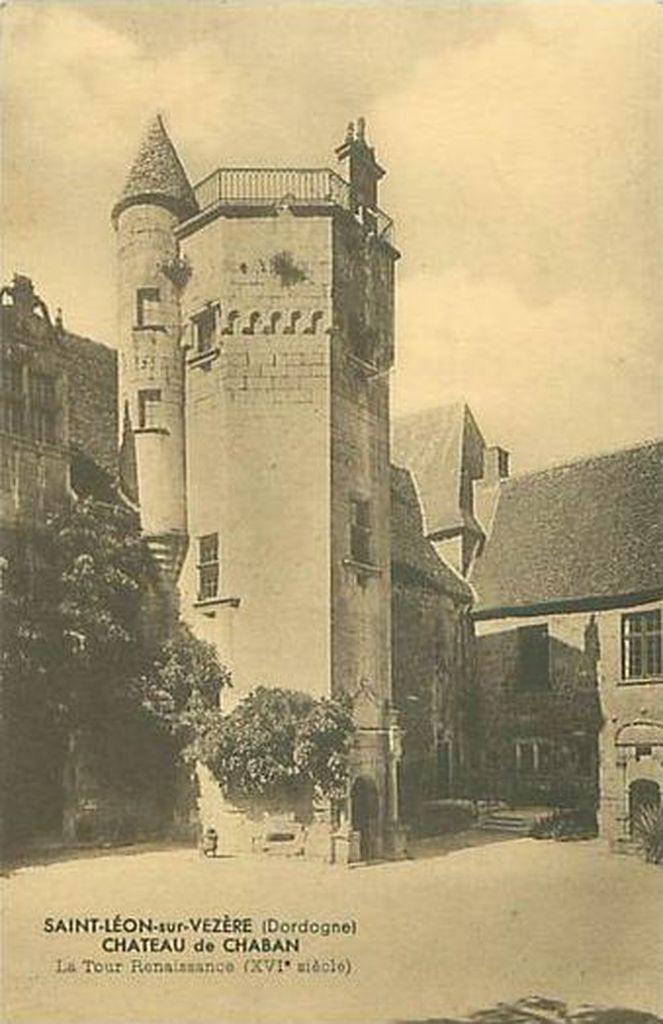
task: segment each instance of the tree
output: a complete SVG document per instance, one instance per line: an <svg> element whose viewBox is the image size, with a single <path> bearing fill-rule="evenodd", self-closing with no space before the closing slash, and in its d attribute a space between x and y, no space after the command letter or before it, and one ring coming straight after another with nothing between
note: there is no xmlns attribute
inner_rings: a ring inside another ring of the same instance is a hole
<svg viewBox="0 0 663 1024"><path fill-rule="evenodd" d="M301 692L277 688L257 687L228 715L219 715L209 722L210 728L197 744L197 755L208 766L228 797L251 800L256 798L275 799L308 793L318 797L339 797L345 794L348 776L348 758L353 739L354 727L349 699L316 699Z"/></svg>
<svg viewBox="0 0 663 1024"><path fill-rule="evenodd" d="M88 498L74 502L49 520L45 530L32 538L35 581L18 589L10 617L4 666L7 680L23 681L27 678L40 686L43 701L50 706L56 722L74 728L98 719L102 709L108 710L113 701L128 698L127 680L133 679L150 656L145 631L146 600L157 585L156 570L134 515L120 505L103 504Z"/></svg>
<svg viewBox="0 0 663 1024"><path fill-rule="evenodd" d="M47 824L53 831L63 826L69 838L94 831L94 823L79 820L79 804L95 804L94 792L99 793L98 811L103 818L104 793L115 795L111 802L134 817L149 804L162 817L177 786L175 764L208 730L218 710L219 690L231 683L228 671L219 663L213 646L196 638L184 623L177 623L172 604L134 513L118 503L101 502L89 496L76 500L50 519L44 529L29 539L35 579L13 579L3 599L2 704L8 789L7 808L8 829L19 842ZM101 828L126 832L126 822L114 821Z"/></svg>
<svg viewBox="0 0 663 1024"><path fill-rule="evenodd" d="M86 497L61 510L28 538L25 558L15 560L23 569L12 578L3 601L3 728L11 752L7 757L11 772L7 830L16 841L45 828L58 828L63 812L69 828L75 802L83 736L92 735L87 750L101 756L104 740L111 736L114 724L134 711L127 684L150 654L144 642L144 602L157 577L149 552L140 534L135 516L119 505L103 504ZM126 735L119 726L115 733Z"/></svg>
<svg viewBox="0 0 663 1024"><path fill-rule="evenodd" d="M172 736L178 749L186 760L194 759L199 740L212 728L219 709L219 696L222 690L231 685L230 671L219 662L214 645L196 638L186 623L179 622L169 639L159 649L153 661L139 680L140 698L143 705L150 713Z"/></svg>

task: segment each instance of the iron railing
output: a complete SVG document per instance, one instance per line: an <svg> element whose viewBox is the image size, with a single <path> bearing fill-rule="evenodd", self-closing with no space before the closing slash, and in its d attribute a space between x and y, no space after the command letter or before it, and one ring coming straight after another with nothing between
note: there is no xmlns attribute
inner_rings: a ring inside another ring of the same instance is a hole
<svg viewBox="0 0 663 1024"><path fill-rule="evenodd" d="M221 168L213 172L193 188L201 212L216 205L260 206L273 204L289 199L298 205L333 205L354 213L356 205L353 201L350 184L329 168ZM364 217L374 228L377 234L389 242L393 242L393 221L380 210L365 212Z"/></svg>

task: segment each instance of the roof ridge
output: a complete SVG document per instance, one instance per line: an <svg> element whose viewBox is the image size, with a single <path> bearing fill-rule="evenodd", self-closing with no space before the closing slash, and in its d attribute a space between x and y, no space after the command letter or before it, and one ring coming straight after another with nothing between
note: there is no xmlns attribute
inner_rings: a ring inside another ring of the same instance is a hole
<svg viewBox="0 0 663 1024"><path fill-rule="evenodd" d="M630 444L624 447L582 456L578 456L565 462L555 464L545 467L529 470L515 474L501 480L501 486L505 486L536 476L544 476L555 472L580 466L584 464L618 456L641 449L652 448L663 444L663 438L651 438Z"/></svg>
<svg viewBox="0 0 663 1024"><path fill-rule="evenodd" d="M439 413L443 411L462 411L469 408L468 404L463 398L456 401L428 406L405 413L400 413L393 417L392 424L414 419L435 413Z"/></svg>

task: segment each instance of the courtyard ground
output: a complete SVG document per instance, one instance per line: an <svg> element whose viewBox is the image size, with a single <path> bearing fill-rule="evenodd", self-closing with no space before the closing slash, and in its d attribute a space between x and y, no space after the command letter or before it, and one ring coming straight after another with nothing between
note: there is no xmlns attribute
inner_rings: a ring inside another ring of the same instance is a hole
<svg viewBox="0 0 663 1024"><path fill-rule="evenodd" d="M378 1021L460 1017L476 1010L537 995L575 1005L590 1004L663 1013L663 872L634 858L611 855L597 842L559 843L477 836L475 846L454 839L426 841L415 846L413 860L347 869L292 860L206 859L191 849L114 853L22 868L3 879L4 1023L130 1024L224 1024L228 1021ZM249 917L260 940L265 920L356 923L356 934L300 934L300 952L245 954L222 950L227 933L193 931L197 918L221 919ZM138 917L185 924L185 953L138 953L103 951L101 943L133 938L126 922ZM46 933L45 918L100 917L113 929L121 918L120 930L93 934ZM226 966L225 971L162 973L132 967L133 963L207 963ZM213 942L213 952L193 952L194 941Z"/></svg>

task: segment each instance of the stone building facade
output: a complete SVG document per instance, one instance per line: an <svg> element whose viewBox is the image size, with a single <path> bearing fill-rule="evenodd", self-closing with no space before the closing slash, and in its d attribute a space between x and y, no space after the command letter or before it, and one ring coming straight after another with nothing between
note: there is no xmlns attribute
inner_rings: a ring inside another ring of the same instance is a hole
<svg viewBox="0 0 663 1024"><path fill-rule="evenodd" d="M661 663L661 600L663 596L660 531L662 444L654 442L501 481L494 496L492 524L484 552L476 562L470 580L479 597L473 615L477 636L478 677L481 695L481 744L484 751L486 780L495 779L496 795L515 801L576 804L596 793L600 834L614 846L630 842L634 820L644 805L660 805L663 776L663 679Z"/></svg>
<svg viewBox="0 0 663 1024"><path fill-rule="evenodd" d="M470 587L438 555L433 544L424 536L421 507L410 472L393 466L391 508L392 558L392 670L394 699L403 731L403 757L399 775L403 818L413 832L425 832L444 825L444 802L455 797L466 797L472 789L475 742L476 698L474 683Z"/></svg>
<svg viewBox="0 0 663 1024"><path fill-rule="evenodd" d="M478 767L485 797L506 801L513 805L596 807L598 796L598 734L601 722L598 685L598 640L596 616L589 613L574 615L531 615L494 620L475 617L480 746Z"/></svg>
<svg viewBox="0 0 663 1024"><path fill-rule="evenodd" d="M384 173L367 142L363 122L351 127L336 156L348 164L348 181L328 169L218 169L193 188L159 118L147 133L113 213L118 242L120 335L120 410L124 426L122 450L132 453L124 487L135 498L151 548L179 590L181 612L199 637L212 641L233 673L232 702L259 684L298 689L319 697L347 693L354 697L358 730L349 803L339 813L370 857L397 851L399 844L397 766L400 739L392 699L391 662L389 371L393 362L394 269L397 258L390 220L378 209L377 186ZM221 835L231 835L228 813L206 783L202 804L208 825L218 822Z"/></svg>
<svg viewBox="0 0 663 1024"><path fill-rule="evenodd" d="M660 807L663 788L663 674L661 666L661 623L663 616L663 604L660 600L600 612L602 662L601 687L604 722L600 737L600 793L599 826L601 835L615 848L629 848L633 838L633 825L644 806Z"/></svg>
<svg viewBox="0 0 663 1024"><path fill-rule="evenodd" d="M0 355L1 365L0 404L2 442L0 484L0 544L3 574L14 579L14 589L29 589L38 584L35 547L31 540L43 525L48 515L63 507L72 492L81 492L106 475L110 482L115 476L117 460L117 417L116 353L102 344L66 331L58 314L54 322L46 305L35 291L31 279L17 274L12 283L0 289Z"/></svg>
<svg viewBox="0 0 663 1024"><path fill-rule="evenodd" d="M101 491L106 495L112 486L116 462L116 353L105 346L65 330L59 313L54 319L28 277L16 274L12 283L0 289L0 609L8 637L12 610L22 602L47 597L49 570L42 539L47 518L65 508L74 495ZM3 699L4 822L8 840L26 841L43 832L57 833L61 828L64 805L63 782L65 751L44 708L44 702L5 684ZM15 714L26 727L19 734L6 726Z"/></svg>

